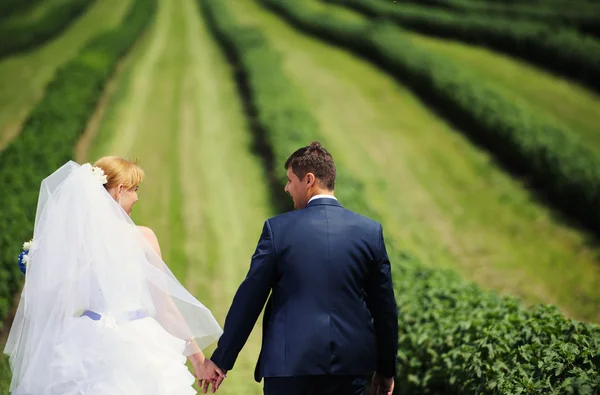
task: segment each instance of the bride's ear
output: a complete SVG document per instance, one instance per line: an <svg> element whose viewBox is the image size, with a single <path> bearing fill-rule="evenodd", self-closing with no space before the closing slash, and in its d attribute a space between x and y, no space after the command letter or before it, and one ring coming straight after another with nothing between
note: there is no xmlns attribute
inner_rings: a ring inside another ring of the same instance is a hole
<svg viewBox="0 0 600 395"><path fill-rule="evenodd" d="M123 184L119 184L116 188L116 196L119 203L120 203L121 197L122 191L123 193L124 188Z"/></svg>

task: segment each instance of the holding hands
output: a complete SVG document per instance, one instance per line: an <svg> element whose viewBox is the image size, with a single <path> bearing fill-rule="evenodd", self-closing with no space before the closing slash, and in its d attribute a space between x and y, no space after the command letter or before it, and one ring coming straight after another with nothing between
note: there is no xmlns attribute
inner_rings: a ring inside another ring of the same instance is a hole
<svg viewBox="0 0 600 395"><path fill-rule="evenodd" d="M190 357L193 368L195 377L198 379L198 384L199 388L203 389L203 393L206 394L211 382L213 385L212 393L215 393L218 389L220 385L226 377L226 372L221 369L211 360L200 354L196 354Z"/></svg>

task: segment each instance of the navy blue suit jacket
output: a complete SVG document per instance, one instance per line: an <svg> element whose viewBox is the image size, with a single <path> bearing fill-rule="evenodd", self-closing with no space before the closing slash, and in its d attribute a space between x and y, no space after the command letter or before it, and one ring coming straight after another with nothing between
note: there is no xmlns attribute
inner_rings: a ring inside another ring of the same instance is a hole
<svg viewBox="0 0 600 395"><path fill-rule="evenodd" d="M255 372L255 380L259 382L264 377L284 377L327 374L360 375L376 371L382 376L391 377L396 376L396 359L398 344L398 315L382 227L379 223L343 208L334 198L320 198L312 201L303 209L282 214L266 221L246 277L237 291L225 321L223 333L211 358L220 368L231 370L239 353L246 341L270 293L270 297L264 314L262 348Z"/></svg>

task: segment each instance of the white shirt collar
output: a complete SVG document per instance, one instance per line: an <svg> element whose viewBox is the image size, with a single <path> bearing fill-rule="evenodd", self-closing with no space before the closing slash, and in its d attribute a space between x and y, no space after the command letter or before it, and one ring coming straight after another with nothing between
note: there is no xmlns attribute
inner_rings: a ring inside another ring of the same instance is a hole
<svg viewBox="0 0 600 395"><path fill-rule="evenodd" d="M329 198L337 200L338 199L334 196L326 194L317 194L310 199L307 204L311 202L313 200L323 198Z"/></svg>

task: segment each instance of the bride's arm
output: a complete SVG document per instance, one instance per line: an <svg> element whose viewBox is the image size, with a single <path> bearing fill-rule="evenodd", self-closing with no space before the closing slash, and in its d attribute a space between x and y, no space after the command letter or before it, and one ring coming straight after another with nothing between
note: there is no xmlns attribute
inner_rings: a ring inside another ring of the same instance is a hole
<svg viewBox="0 0 600 395"><path fill-rule="evenodd" d="M194 368L194 373L199 382L200 387L204 386L208 389L208 382L212 382L214 386L219 375L225 378L225 373L213 362L204 355L194 339L190 338L186 342L187 357ZM162 255L159 243L155 234L150 228L142 226L138 226L138 228L157 254L162 260ZM176 315L178 320L185 324L185 320L179 310L170 297L165 299L170 313ZM215 388L213 387L213 393Z"/></svg>
<svg viewBox="0 0 600 395"><path fill-rule="evenodd" d="M198 362L203 363L205 359L204 355L194 339L192 338L186 340L186 348L188 356L191 362ZM143 226L137 226L142 234L157 254L162 260L162 254L158 240L154 232L150 228ZM170 312L178 316L177 318L184 322L185 322L184 318L181 315L178 308L173 302L171 298L166 298L166 302L168 303Z"/></svg>

